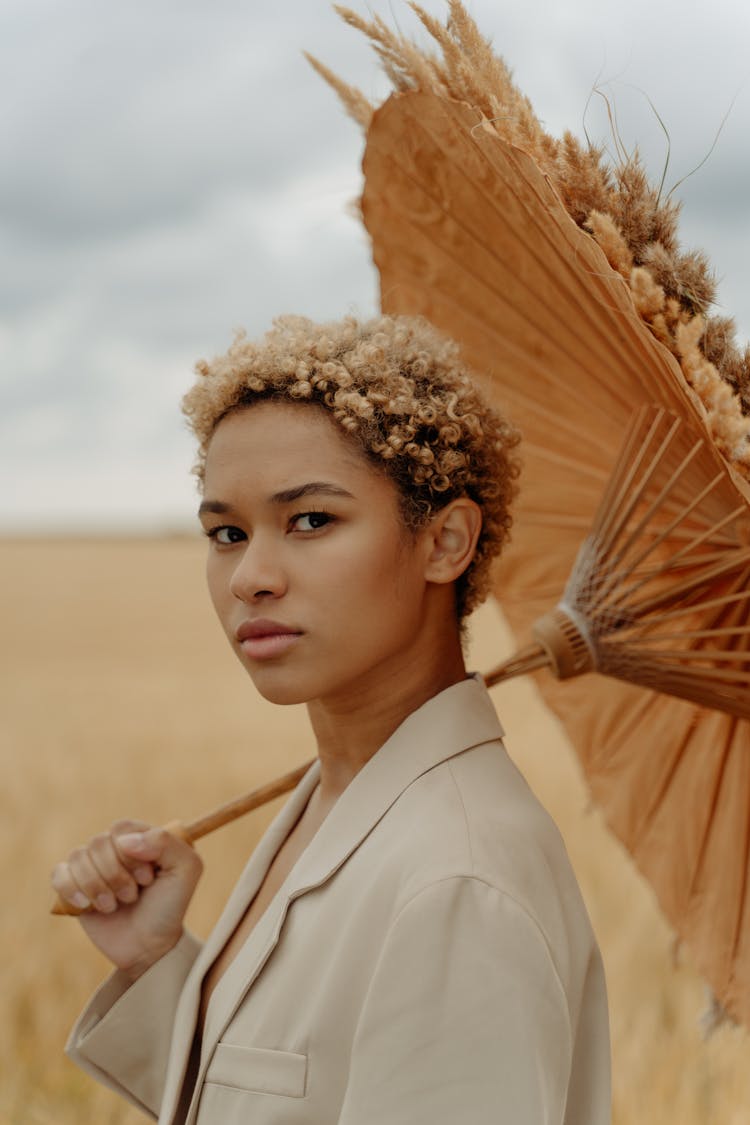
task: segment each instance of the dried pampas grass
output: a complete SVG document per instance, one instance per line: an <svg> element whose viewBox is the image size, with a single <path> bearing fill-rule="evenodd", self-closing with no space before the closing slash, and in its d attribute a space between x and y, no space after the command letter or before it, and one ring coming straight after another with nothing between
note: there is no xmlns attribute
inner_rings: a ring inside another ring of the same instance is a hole
<svg viewBox="0 0 750 1125"><path fill-rule="evenodd" d="M432 54L389 27L378 15L368 21L347 8L335 6L342 19L369 38L395 91L423 90L472 105L503 140L528 152L554 185L572 219L598 242L611 265L627 282L637 311L657 339L671 351L706 408L708 428L721 452L750 479L750 347L739 349L732 320L708 315L715 298L715 281L707 257L699 251L682 252L677 235L678 204L650 184L637 152L628 155L617 142L618 158L611 161L602 148L583 142L567 131L561 139L551 137L542 127L528 99L515 86L509 69L480 32L460 0L448 0L449 15L445 26L414 2L409 4L441 51ZM338 93L351 116L366 130L375 108L360 90L343 82L319 61L308 56L313 66Z"/></svg>

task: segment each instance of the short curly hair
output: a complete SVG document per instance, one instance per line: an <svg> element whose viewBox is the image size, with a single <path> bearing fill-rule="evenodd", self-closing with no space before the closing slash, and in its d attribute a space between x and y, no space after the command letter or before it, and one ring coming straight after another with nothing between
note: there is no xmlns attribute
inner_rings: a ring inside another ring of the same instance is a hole
<svg viewBox="0 0 750 1125"><path fill-rule="evenodd" d="M196 364L198 379L183 400L183 411L200 445L195 471L202 485L208 444L218 423L226 414L264 400L317 404L353 440L365 456L396 484L404 526L413 532L426 523L432 515L457 497L467 496L476 502L482 511L482 528L473 561L455 585L459 622L488 595L491 565L510 533L510 508L520 467L514 452L520 435L489 405L461 362L456 345L442 337L422 318L382 316L362 323L353 318L319 325L303 317L283 316L274 321L273 327L259 342L251 342L240 332L225 355Z"/></svg>

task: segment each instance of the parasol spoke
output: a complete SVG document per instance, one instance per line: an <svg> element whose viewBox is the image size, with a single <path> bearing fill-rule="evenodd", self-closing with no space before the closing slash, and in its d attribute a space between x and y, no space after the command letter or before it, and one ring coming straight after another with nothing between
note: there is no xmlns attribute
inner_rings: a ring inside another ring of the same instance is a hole
<svg viewBox="0 0 750 1125"><path fill-rule="evenodd" d="M700 604L703 611L722 610L731 607L741 607L750 604L750 590L744 590L702 600ZM695 613L695 605L691 603L687 605L677 607L660 613L658 621L663 622L677 619Z"/></svg>
<svg viewBox="0 0 750 1125"><path fill-rule="evenodd" d="M629 560L624 574L632 573L642 562L668 539L672 538L673 531L691 515L722 480L721 475L717 475L704 489L687 504L679 509L673 519L654 536L648 539L639 552ZM629 530L628 537L612 558L610 565L613 569L620 565L629 551L641 539L657 513L661 510L668 489L672 488L678 473L682 473L689 463L687 458L663 488L661 493L654 500L636 526ZM689 456L691 460L700 449L702 442L693 447ZM710 537L716 532L716 524L705 530ZM685 546L686 551L695 540L694 534Z"/></svg>
<svg viewBox="0 0 750 1125"><path fill-rule="evenodd" d="M702 649L662 649L655 654L650 650L640 648L634 645L628 649L625 659L635 665L642 661L649 662L654 667L662 667L664 661L671 661L670 671L679 676L686 672L692 676L693 672L688 666L692 664L700 664L708 678L715 679L725 678L728 682L747 682L750 686L750 653L730 650L713 651ZM739 663L748 667L739 670L729 667L720 667L725 664Z"/></svg>
<svg viewBox="0 0 750 1125"><path fill-rule="evenodd" d="M683 578L680 582L676 582L659 593L628 606L629 612L636 613L641 616L679 601L683 596L696 591L704 586L709 587L721 579L730 577L741 569L744 570L750 558L750 548L738 548L728 556L711 567L703 568L696 574Z"/></svg>
<svg viewBox="0 0 750 1125"><path fill-rule="evenodd" d="M599 508L599 514L591 532L601 546L603 553L608 553L628 522L648 486L661 465L663 456L679 426L679 420L674 418L656 453L644 468L644 463L649 454L650 443L665 415L663 410L659 410L649 423L645 407L639 416L624 447L618 463L621 471L612 475L615 486L613 493L605 495ZM645 418L648 427L645 437L641 434L641 425ZM643 476L639 476L643 468Z"/></svg>
<svg viewBox="0 0 750 1125"><path fill-rule="evenodd" d="M640 638L642 644L652 642L660 643L666 640L690 640L724 636L731 637L739 637L745 635L750 635L750 625L742 625L738 626L729 626L717 628L709 628L669 633L657 633L650 635L645 635Z"/></svg>

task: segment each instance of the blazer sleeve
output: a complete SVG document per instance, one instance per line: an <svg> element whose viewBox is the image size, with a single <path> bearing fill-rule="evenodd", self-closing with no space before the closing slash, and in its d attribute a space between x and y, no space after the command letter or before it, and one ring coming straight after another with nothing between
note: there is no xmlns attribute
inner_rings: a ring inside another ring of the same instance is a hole
<svg viewBox="0 0 750 1125"><path fill-rule="evenodd" d="M573 1048L568 1001L540 927L519 904L493 886L471 876L450 877L423 890L401 910L386 939L362 1011L353 1044L348 1086L338 1125L453 1125L461 1120L476 1125L559 1125L564 1119Z"/></svg>
<svg viewBox="0 0 750 1125"><path fill-rule="evenodd" d="M159 1114L177 1007L183 987L201 946L191 935L184 933L178 944L131 985L120 971L113 973L94 995L75 1024L66 1046L66 1052L73 1061L100 1082L114 1090L142 1111L155 1118Z"/></svg>

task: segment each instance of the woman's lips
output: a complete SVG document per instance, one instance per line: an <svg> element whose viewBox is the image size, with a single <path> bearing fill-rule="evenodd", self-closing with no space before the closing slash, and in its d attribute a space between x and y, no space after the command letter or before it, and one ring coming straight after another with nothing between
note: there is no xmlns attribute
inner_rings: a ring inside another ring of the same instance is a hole
<svg viewBox="0 0 750 1125"><path fill-rule="evenodd" d="M257 660L270 659L282 655L294 646L301 637L301 632L273 620L261 619L242 623L236 631L236 637L243 652L252 659Z"/></svg>

